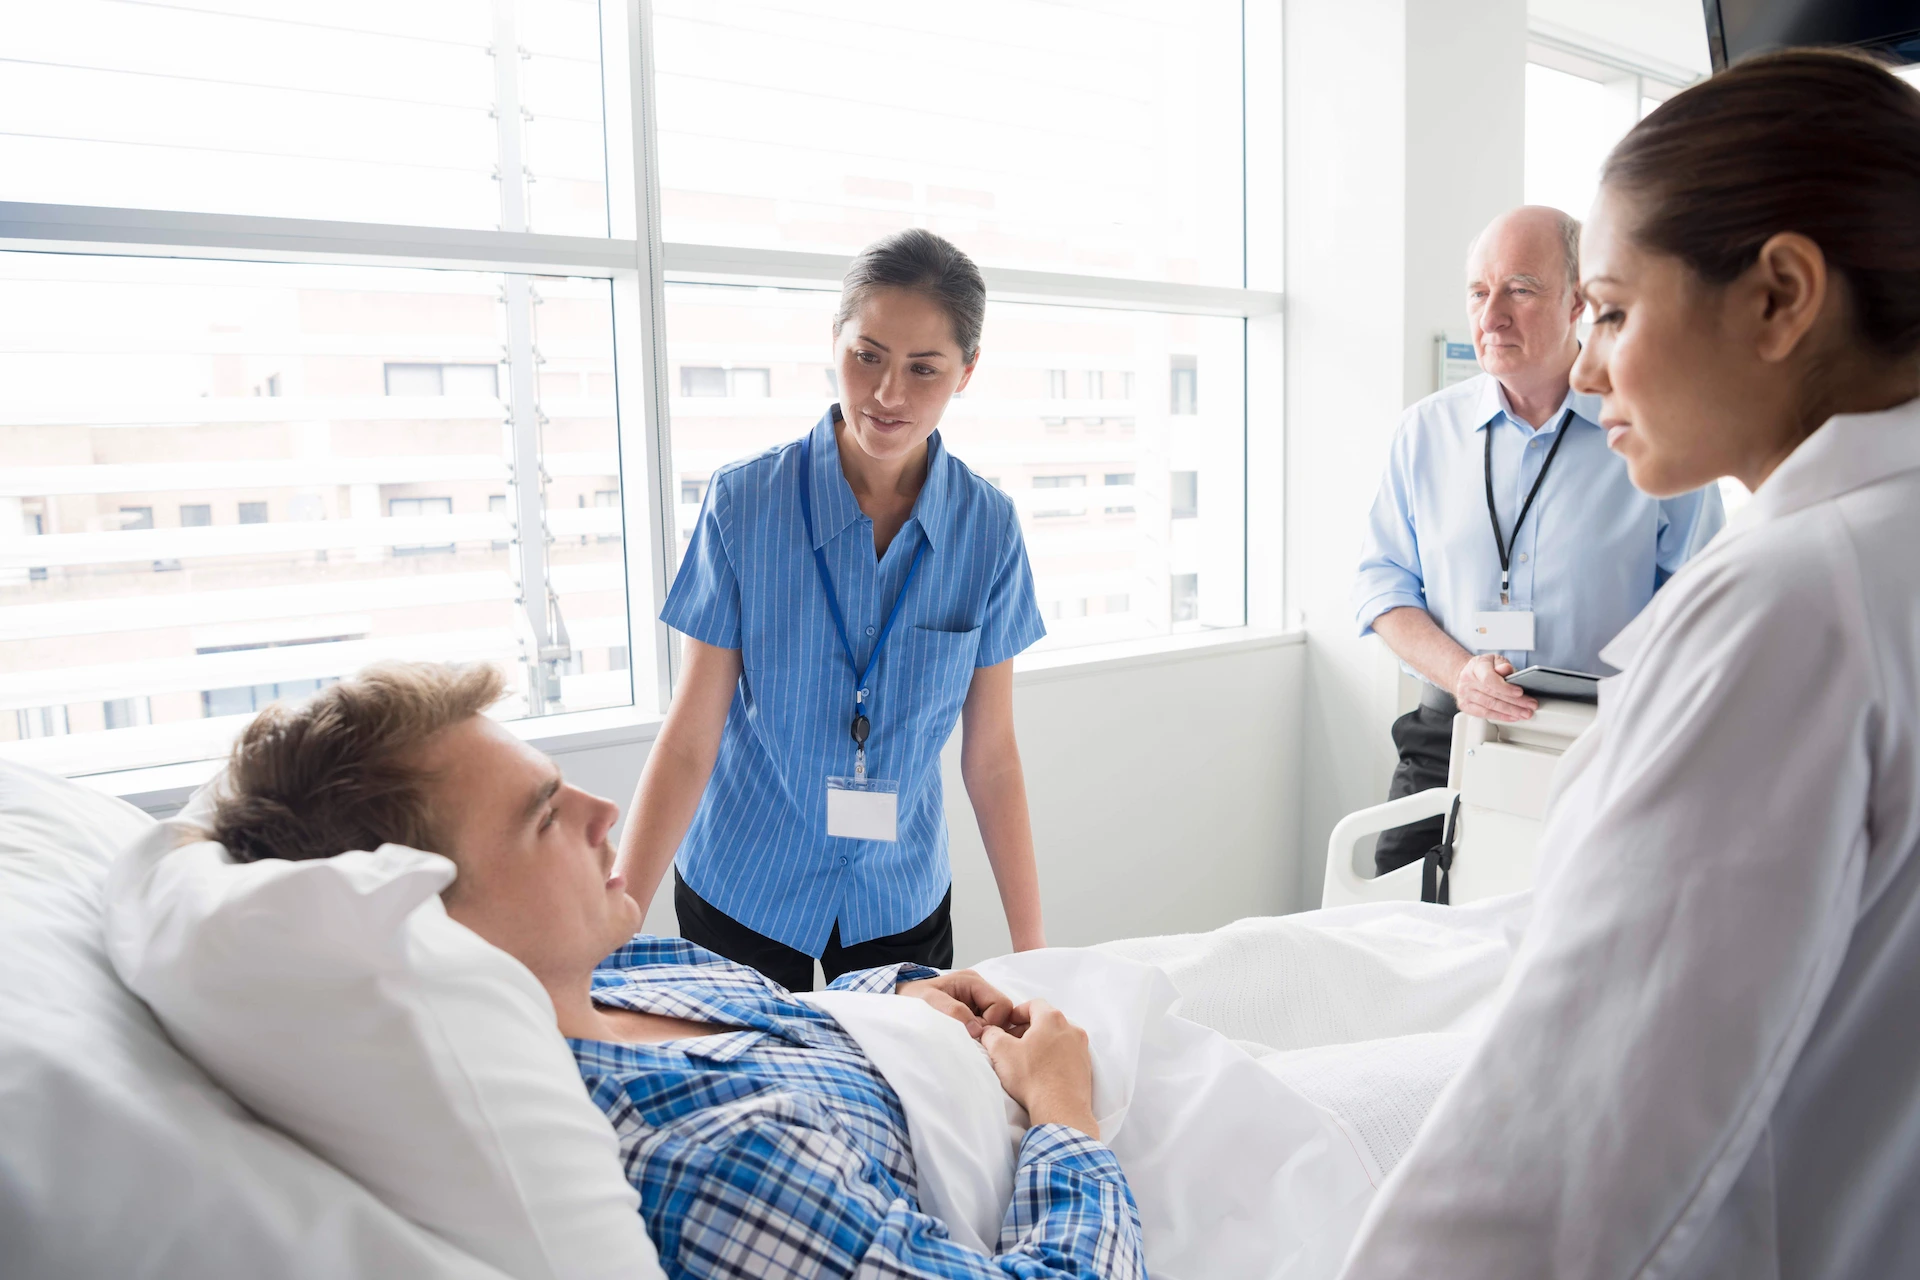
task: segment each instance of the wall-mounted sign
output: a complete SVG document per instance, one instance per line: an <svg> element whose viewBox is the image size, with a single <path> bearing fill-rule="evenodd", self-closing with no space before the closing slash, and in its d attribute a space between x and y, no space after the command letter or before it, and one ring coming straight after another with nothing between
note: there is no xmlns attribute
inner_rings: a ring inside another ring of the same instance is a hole
<svg viewBox="0 0 1920 1280"><path fill-rule="evenodd" d="M1434 341L1435 369L1435 390L1440 390L1481 373L1471 342L1453 341L1443 334L1437 334Z"/></svg>

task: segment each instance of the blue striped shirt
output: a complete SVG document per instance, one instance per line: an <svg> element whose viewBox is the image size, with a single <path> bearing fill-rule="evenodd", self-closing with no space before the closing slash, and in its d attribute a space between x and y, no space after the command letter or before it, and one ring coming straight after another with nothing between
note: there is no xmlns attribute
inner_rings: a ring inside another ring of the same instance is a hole
<svg viewBox="0 0 1920 1280"><path fill-rule="evenodd" d="M1034 1126L1025 1136L995 1258L970 1251L952 1241L943 1222L920 1212L909 1132L899 1098L836 1021L753 971L679 939L638 935L597 967L592 994L598 1004L738 1028L709 1036L657 1044L569 1041L590 1095L613 1122L626 1175L641 1195L641 1212L670 1280L820 1280L851 1276L933 1280L1069 1277L1146 1280L1138 1211L1115 1155L1103 1143L1060 1125ZM842 975L834 989L884 992L933 970L901 964Z"/></svg>
<svg viewBox="0 0 1920 1280"><path fill-rule="evenodd" d="M711 779L675 861L681 875L700 897L755 931L813 956L820 955L837 920L844 946L900 932L928 917L951 885L939 759L977 669L1007 661L1046 634L1012 501L947 453L937 432L929 440L928 474L910 517L876 563L873 522L861 512L841 469L834 425L837 405L813 428L811 488L815 544L824 549L856 659L864 665L922 540L928 549L870 681L867 776L898 782L897 843L827 836L825 779L853 775L855 748L849 734L855 682L806 540L799 504L799 440L715 472L696 529L661 616L668 625L706 644L741 650L743 667Z"/></svg>

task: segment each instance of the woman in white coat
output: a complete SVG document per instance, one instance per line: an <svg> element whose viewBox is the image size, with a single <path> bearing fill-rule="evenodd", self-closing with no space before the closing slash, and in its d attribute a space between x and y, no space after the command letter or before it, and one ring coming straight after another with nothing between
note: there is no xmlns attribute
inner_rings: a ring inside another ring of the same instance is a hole
<svg viewBox="0 0 1920 1280"><path fill-rule="evenodd" d="M1591 1276L1890 1277L1920 1270L1920 728L1920 93L1865 58L1835 52L1791 51L1746 62L1673 98L1636 127L1611 155L1582 246L1582 277L1595 325L1572 381L1604 399L1602 424L1640 489L1663 496L1734 475L1755 496L1602 655L1623 673L1603 685L1598 721L1563 761L1543 838L1536 909L1498 1019L1374 1204L1348 1263L1348 1276L1497 1277Z"/></svg>

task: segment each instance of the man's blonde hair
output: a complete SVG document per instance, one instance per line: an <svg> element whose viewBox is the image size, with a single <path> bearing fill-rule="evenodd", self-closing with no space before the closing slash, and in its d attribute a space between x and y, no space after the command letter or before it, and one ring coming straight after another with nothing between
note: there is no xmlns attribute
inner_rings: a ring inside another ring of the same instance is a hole
<svg viewBox="0 0 1920 1280"><path fill-rule="evenodd" d="M506 684L494 666L421 663L380 664L324 689L305 702L270 706L249 724L231 752L224 795L214 809L211 834L238 860L321 858L352 850L371 850L388 841L439 853L440 833L425 790L430 777L415 761L420 748L437 733L480 713L500 699Z"/></svg>

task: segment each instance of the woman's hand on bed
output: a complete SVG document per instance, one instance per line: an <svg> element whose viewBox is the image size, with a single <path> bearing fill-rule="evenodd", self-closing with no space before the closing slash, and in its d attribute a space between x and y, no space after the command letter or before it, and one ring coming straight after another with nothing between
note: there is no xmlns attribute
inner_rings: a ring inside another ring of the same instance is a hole
<svg viewBox="0 0 1920 1280"><path fill-rule="evenodd" d="M1023 1028L1014 1026L1014 1006L1010 999L972 970L957 970L931 978L911 981L896 986L896 994L919 999L966 1026L970 1034L978 1040L988 1027L1012 1029L1015 1035L1021 1035Z"/></svg>
<svg viewBox="0 0 1920 1280"><path fill-rule="evenodd" d="M1098 1140L1100 1132L1092 1107L1092 1066L1087 1034L1044 1000L1034 1000L1013 1010L1015 1028L1024 1027L1024 1034L1016 1035L996 1027L987 1028L980 1040L1006 1093L1026 1109L1031 1125L1063 1124Z"/></svg>

